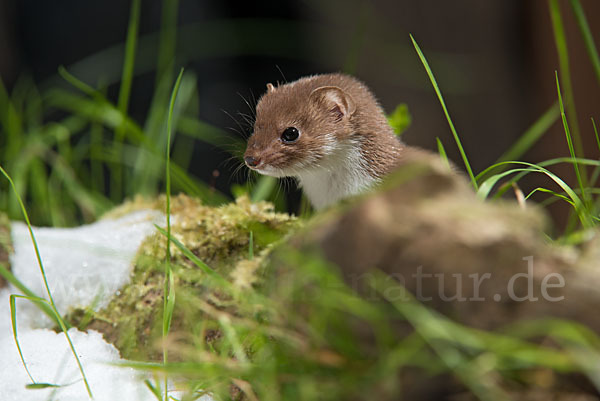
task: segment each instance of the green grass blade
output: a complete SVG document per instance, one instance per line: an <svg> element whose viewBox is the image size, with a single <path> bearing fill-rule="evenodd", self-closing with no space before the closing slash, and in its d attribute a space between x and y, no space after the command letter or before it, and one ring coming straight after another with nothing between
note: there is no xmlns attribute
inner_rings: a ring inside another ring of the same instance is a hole
<svg viewBox="0 0 600 401"><path fill-rule="evenodd" d="M254 246L253 233L254 232L250 231L249 238L249 260L252 260L254 257Z"/></svg>
<svg viewBox="0 0 600 401"><path fill-rule="evenodd" d="M39 383L34 380L28 368L23 356L18 337L16 314L16 299L20 298L29 300L37 305L43 303L47 305L50 303L47 300L39 297L33 297L14 294L10 295L10 302L11 320L14 339L23 365L33 384L28 384L26 387L30 389L39 389L51 387L60 387L59 385L44 383ZM86 378L80 361L73 344L67 332L67 329L64 323L53 306L52 313L55 315L53 320L58 321L67 339L72 352L73 353L83 377L90 400L93 398L91 391Z"/></svg>
<svg viewBox="0 0 600 401"><path fill-rule="evenodd" d="M158 88L152 104L149 117L144 125L146 137L153 145L153 147L160 149L161 158L164 160L164 150L167 144L166 125L167 125L169 101L172 89L173 80L169 78L169 80L161 83L161 87ZM147 152L141 152L137 158L134 170L135 181L131 184L132 195L138 193L147 194L154 194L159 186L159 182L164 178L163 170L157 165L151 161ZM197 81L195 75L191 73L186 73L181 80L180 87L178 91L177 100L173 113L173 127L175 128L180 115L189 102L197 88Z"/></svg>
<svg viewBox="0 0 600 401"><path fill-rule="evenodd" d="M58 72L60 76L73 86L85 94L98 100L106 100L104 96L101 92L84 82L77 78L66 70L65 66L58 66Z"/></svg>
<svg viewBox="0 0 600 401"><path fill-rule="evenodd" d="M248 359L246 353L242 345L239 340L235 329L231 323L229 316L225 314L221 314L218 319L220 325L223 329L224 334L227 339L231 345L233 349L233 353L237 360L242 364L248 364Z"/></svg>
<svg viewBox="0 0 600 401"><path fill-rule="evenodd" d="M500 162L489 167L484 170L476 177L479 182L483 180L483 177L487 177L493 171L504 171L507 166L513 163L519 163L521 162L509 161L507 162ZM510 188L512 184L517 182L529 173L538 171L524 171L517 174L498 190L494 196L495 199L499 198ZM552 159L537 163L537 167L547 167L562 163L573 164L573 160L569 157L561 157ZM596 160L577 158L578 164L580 165L593 166L597 169L600 168L600 160ZM580 190L574 190L576 193ZM590 188L589 192L594 188Z"/></svg>
<svg viewBox="0 0 600 401"><path fill-rule="evenodd" d="M60 316L56 310L55 305L52 305L58 319L60 328L65 335L71 351L74 356L83 379L89 398L93 400L93 395L86 376L81 362L77 352L71 339L68 333L68 329L64 321Z"/></svg>
<svg viewBox="0 0 600 401"><path fill-rule="evenodd" d="M499 162L492 165L488 167L481 172L475 177L479 180L491 171L500 167L505 166L512 164L530 164L525 162L519 161L508 161L504 162ZM559 157L537 163L535 166L540 167L547 167L562 163L573 164L573 159L570 157ZM588 159L580 158L576 158L579 165L593 166L600 167L600 160Z"/></svg>
<svg viewBox="0 0 600 401"><path fill-rule="evenodd" d="M129 141L136 146L129 146L130 151L122 162L131 165L135 177L148 173L148 165L152 166L156 173L152 180L157 181L164 176L162 168L164 161L164 146L160 147L149 138L145 136L144 132L138 124L130 118L119 113L115 106L107 102L99 102L61 90L52 90L47 98L48 104L70 113L76 114L78 118L86 119L92 122L100 123L109 129L115 129L123 122L127 127L126 134ZM184 169L177 165L172 164L173 184L192 195L200 197L210 205L225 203L229 199L221 193L211 188L205 183L188 175ZM111 154L107 159L106 155L114 150L104 147L102 157L110 163L118 163L117 155ZM143 156L144 163L140 163L140 159L143 152L147 153Z"/></svg>
<svg viewBox="0 0 600 401"><path fill-rule="evenodd" d="M471 346L479 348L483 345L480 338L474 333L468 330L463 330L455 323L427 308L412 297L406 288L391 283L388 276L379 272L372 277L373 288L382 296L388 300L408 321L419 335L428 343L443 362L481 401L507 401L511 398L493 381L485 377L494 373L488 369L482 369L477 366L477 359L472 359L462 353L454 343L466 343ZM391 293L396 294L403 293L405 297L390 297Z"/></svg>
<svg viewBox="0 0 600 401"><path fill-rule="evenodd" d="M592 187L596 186L598 179L600 176L600 166L597 166L594 170L591 177L590 182L590 186ZM595 122L595 121L592 117L591 119L598 149L600 150L600 139L597 128Z"/></svg>
<svg viewBox="0 0 600 401"><path fill-rule="evenodd" d="M573 206L575 206L574 205L573 201L566 196L560 193L558 193L549 189L541 187L537 187L528 193L525 197L526 201L528 199L534 194L538 192L546 193L551 195L568 203Z"/></svg>
<svg viewBox="0 0 600 401"><path fill-rule="evenodd" d="M597 145L599 150L600 150L600 139L597 128L595 122L595 121L592 117L591 119L595 135Z"/></svg>
<svg viewBox="0 0 600 401"><path fill-rule="evenodd" d="M117 108L122 115L127 115L130 95L133 77L140 13L141 0L133 0L131 4L130 15L127 34L123 67L117 103ZM113 142L114 150L118 156L117 161L111 167L111 198L116 202L121 201L124 191L123 187L125 179L122 164L122 146L125 135L126 126L124 122L119 125L115 131L115 136Z"/></svg>
<svg viewBox="0 0 600 401"><path fill-rule="evenodd" d="M4 130L4 134L6 137L6 143L0 151L0 152L4 151L6 156L2 160L6 160L8 156L16 154L21 149L24 138L22 136L23 123L21 115L16 108L7 91L1 78L0 79L0 123Z"/></svg>
<svg viewBox="0 0 600 401"><path fill-rule="evenodd" d="M48 173L45 165L41 160L36 158L30 163L29 170L29 177L31 198L43 204L37 206L33 211L30 211L34 217L40 217L40 221L42 216L50 215L50 212L48 202Z"/></svg>
<svg viewBox="0 0 600 401"><path fill-rule="evenodd" d="M47 280L36 239L32 229L28 214L25 208L24 204L14 183L12 179L0 165L0 172L9 182L16 196L25 220L28 227L29 232L34 248L37 260L43 279L46 290L51 304L55 304L54 303L52 296Z"/></svg>
<svg viewBox="0 0 600 401"><path fill-rule="evenodd" d="M175 237L171 237L170 239L173 244L191 261L205 273L209 277L219 284L222 288L227 289L231 288L231 283L218 273L200 259L190 250ZM167 231L157 225L156 228L162 235L167 236Z"/></svg>
<svg viewBox="0 0 600 401"><path fill-rule="evenodd" d="M30 299L43 299L38 296L32 291L24 284L10 271L4 266L0 264L0 276L4 277L6 280L18 289ZM36 302L37 307L41 310L57 324L58 322L51 307L45 302Z"/></svg>
<svg viewBox="0 0 600 401"><path fill-rule="evenodd" d="M592 190L594 190L600 176L600 165L595 167L592 173L590 180L590 185ZM594 118L591 118L593 128L596 140L597 147L600 151L600 138ZM595 203L596 210L600 209L600 197L597 197Z"/></svg>
<svg viewBox="0 0 600 401"><path fill-rule="evenodd" d="M178 131L182 134L188 135L192 138L200 140L225 150L234 155L241 155L246 146L245 141L203 121L194 118L182 116L179 120L177 125Z"/></svg>
<svg viewBox="0 0 600 401"><path fill-rule="evenodd" d="M410 35L412 42L431 81L439 100L451 130L469 176L473 187L477 190L478 186L469 162L457 132L451 119L444 100L441 92L431 69L423 53L412 35Z"/></svg>
<svg viewBox="0 0 600 401"><path fill-rule="evenodd" d="M125 54L120 88L117 105L118 110L124 115L127 113L133 78L138 32L139 25L141 0L132 0L125 49Z"/></svg>
<svg viewBox="0 0 600 401"><path fill-rule="evenodd" d="M400 137L412 123L412 118L406 104L400 103L391 114L387 116L388 121L389 125L393 128L395 134Z"/></svg>
<svg viewBox="0 0 600 401"><path fill-rule="evenodd" d="M28 389L40 389L53 388L57 388L61 387L60 385L47 383L34 383L30 384L27 384L26 387Z"/></svg>
<svg viewBox="0 0 600 401"><path fill-rule="evenodd" d="M160 81L164 79L171 80L172 74L173 64L175 57L177 30L177 23L179 0L162 0L162 16L161 27L159 35L159 42L156 81L155 85L158 85Z"/></svg>
<svg viewBox="0 0 600 401"><path fill-rule="evenodd" d="M579 0L570 0L571 7L574 13L575 17L583 38L584 42L598 81L600 84L600 57L598 54L597 48L594 41L592 33L583 9Z"/></svg>
<svg viewBox="0 0 600 401"><path fill-rule="evenodd" d="M10 298L10 307L12 328L13 334L18 351L20 358L25 369L32 383L36 382L29 370L23 356L22 350L19 343L18 338L17 324L16 313L16 298L26 298L28 297L11 294L9 298ZM45 300L41 298L37 298L37 302L44 302Z"/></svg>
<svg viewBox="0 0 600 401"><path fill-rule="evenodd" d="M97 193L105 193L105 178L104 167L101 161L101 155L103 151L103 147L102 138L104 129L102 125L97 122L92 122L90 128L90 147L89 151L90 169L90 177L93 188Z"/></svg>
<svg viewBox="0 0 600 401"><path fill-rule="evenodd" d="M17 199L26 222L34 248L37 260L51 306L61 329L64 332L72 352L76 360L87 390L89 397L93 398L91 390L81 363L68 333L68 329L57 309L50 290L37 243L35 236L33 232L29 217L21 197L12 179L0 165L0 173L2 173L9 182Z"/></svg>
<svg viewBox="0 0 600 401"><path fill-rule="evenodd" d="M251 198L252 202L256 202L261 201L268 199L271 194L276 187L277 183L277 178L273 177L265 176L260 176L257 183L255 184L251 194Z"/></svg>
<svg viewBox="0 0 600 401"><path fill-rule="evenodd" d="M156 398L159 401L163 400L162 399L162 396L159 388L158 388L151 383L149 379L145 379L144 382L144 383L146 386Z"/></svg>
<svg viewBox="0 0 600 401"><path fill-rule="evenodd" d="M176 100L184 70L182 68L177 78L172 91L169 106L167 120L167 137L165 174L166 184L166 208L167 226L165 276L163 297L164 301L163 306L163 362L165 365L168 361L168 353L165 340L170 330L175 302L175 290L173 273L171 267L171 253L170 249L171 243L171 208L170 204L171 192L171 183L170 179L171 173L170 169L171 165L171 159L170 155L171 151L172 134L173 124L173 114ZM164 389L164 400L168 401L168 378L165 374Z"/></svg>
<svg viewBox="0 0 600 401"><path fill-rule="evenodd" d="M565 112L563 103L562 98L561 90L557 72L555 72L556 83L559 103L560 109L564 130L566 135L567 143L574 167L578 183L582 196L584 203L587 203L588 199L585 191L585 187L579 167L576 155L572 141L570 131Z"/></svg>
<svg viewBox="0 0 600 401"><path fill-rule="evenodd" d="M98 93L99 99L90 99L69 91L58 89L53 89L46 92L45 100L48 106L60 109L94 122L99 122L111 129L115 129L122 124L126 125L126 134L131 141L135 144L143 144L151 148L152 142L146 138L145 134L141 127L133 120L127 116L122 115L115 106L105 99L101 93Z"/></svg>
<svg viewBox="0 0 600 401"><path fill-rule="evenodd" d="M487 179L481 184L477 193L478 196L483 199L487 198L493 187L497 184L499 180L511 174L523 172L528 172L543 173L555 182L570 198L574 207L576 213L584 227L587 228L593 225L588 212L581 198L577 195L575 191L568 186L565 182L553 173L546 169L538 165L530 163L513 161L514 162L505 162L494 165L488 168L487 170L493 169L499 165L510 163L527 166L524 168L516 168L493 175Z"/></svg>
<svg viewBox="0 0 600 401"><path fill-rule="evenodd" d="M436 141L438 150L438 152L445 165L450 169L450 164L444 147L439 137L436 137Z"/></svg>
<svg viewBox="0 0 600 401"><path fill-rule="evenodd" d="M167 259L170 263L170 242L171 234L170 211L171 181L170 179L171 175L171 159L170 155L172 138L173 120L173 113L176 99L179 89L184 70L182 68L178 76L173 89L170 101L167 122L166 168L165 172L166 186L166 204L167 226Z"/></svg>
<svg viewBox="0 0 600 401"><path fill-rule="evenodd" d="M560 78L563 83L565 89L566 103L569 114L571 117L571 122L575 154L580 157L584 156L583 146L580 134L579 126L577 118L573 88L571 79L568 50L563 21L558 0L548 0L554 35L558 55L560 70Z"/></svg>

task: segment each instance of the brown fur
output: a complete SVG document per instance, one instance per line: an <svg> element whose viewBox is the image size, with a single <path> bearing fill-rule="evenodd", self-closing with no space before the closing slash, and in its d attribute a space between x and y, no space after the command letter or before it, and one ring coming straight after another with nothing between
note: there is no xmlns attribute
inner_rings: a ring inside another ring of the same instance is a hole
<svg viewBox="0 0 600 401"><path fill-rule="evenodd" d="M364 163L356 168L366 168L371 176L379 178L386 174L397 164L402 144L394 134L382 110L374 96L366 86L355 78L341 74L327 74L307 77L268 90L259 100L256 110L256 121L253 134L249 140L245 156L250 156L276 169L299 169L317 166L327 157L326 136L333 136L335 140L347 142L359 147ZM346 116L340 116L340 111L333 108L328 100L313 93L316 88L329 87L339 88L354 104L355 110ZM290 144L283 143L279 138L286 128L292 126L298 128L302 134L297 142Z"/></svg>

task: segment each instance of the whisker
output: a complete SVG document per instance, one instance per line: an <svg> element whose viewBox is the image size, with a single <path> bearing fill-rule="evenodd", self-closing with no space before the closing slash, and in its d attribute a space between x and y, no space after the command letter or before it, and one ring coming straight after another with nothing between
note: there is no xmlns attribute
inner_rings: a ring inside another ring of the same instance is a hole
<svg viewBox="0 0 600 401"><path fill-rule="evenodd" d="M241 93L237 92L238 96L240 96L249 109L253 118L255 115L255 107L252 106L247 99L245 99L243 95Z"/></svg>
<svg viewBox="0 0 600 401"><path fill-rule="evenodd" d="M245 130L244 129L241 125L239 121L233 117L230 113L223 109L220 110L223 112L234 121L239 128L240 131L238 133L242 135L242 137L246 137L244 134Z"/></svg>
<svg viewBox="0 0 600 401"><path fill-rule="evenodd" d="M238 112L237 114L242 118L247 125L249 129L252 129L254 125L254 121L253 117L248 115L244 113Z"/></svg>
<svg viewBox="0 0 600 401"><path fill-rule="evenodd" d="M280 73L283 79L284 83L287 83L288 82L282 70L279 66L279 65L276 64L275 66Z"/></svg>
<svg viewBox="0 0 600 401"><path fill-rule="evenodd" d="M250 93L252 101L251 103L252 105L252 114L255 118L256 114L256 107L258 103L256 98L252 90L250 88Z"/></svg>

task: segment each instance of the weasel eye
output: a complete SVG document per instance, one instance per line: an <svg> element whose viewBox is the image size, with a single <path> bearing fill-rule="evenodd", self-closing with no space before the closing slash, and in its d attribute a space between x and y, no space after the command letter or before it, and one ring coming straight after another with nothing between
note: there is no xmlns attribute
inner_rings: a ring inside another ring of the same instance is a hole
<svg viewBox="0 0 600 401"><path fill-rule="evenodd" d="M285 143L292 143L296 141L299 137L300 133L298 129L294 127L289 127L285 129L281 135L281 140Z"/></svg>

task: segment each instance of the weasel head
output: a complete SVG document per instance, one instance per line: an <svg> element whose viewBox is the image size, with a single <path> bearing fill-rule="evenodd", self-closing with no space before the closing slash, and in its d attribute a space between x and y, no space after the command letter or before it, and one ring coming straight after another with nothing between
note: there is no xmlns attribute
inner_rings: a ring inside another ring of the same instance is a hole
<svg viewBox="0 0 600 401"><path fill-rule="evenodd" d="M320 85L311 78L305 78L294 82L275 87L271 84L267 84L267 91L260 99L257 105L254 131L248 142L244 157L244 161L248 167L262 174L278 177L297 176L301 173L326 166L328 157L334 154L341 145L348 142L353 131L352 118L356 110L356 104L350 94L337 86Z"/></svg>

